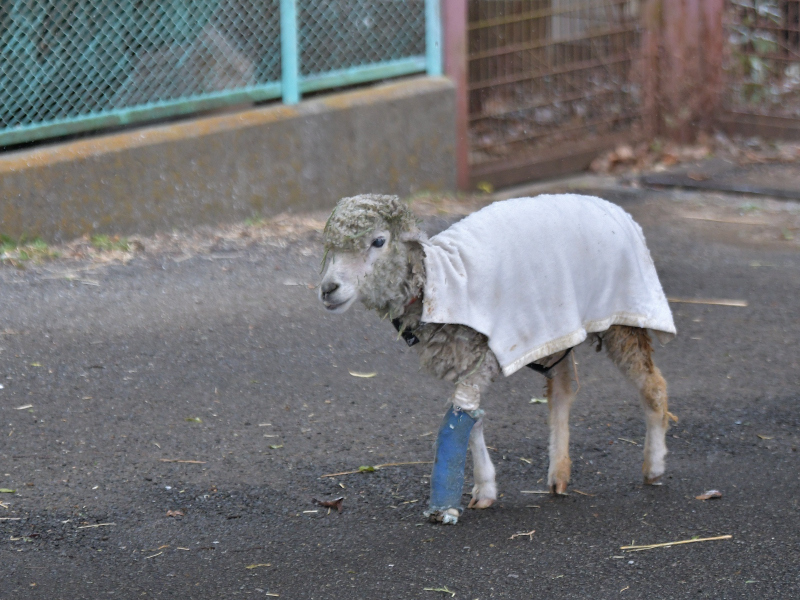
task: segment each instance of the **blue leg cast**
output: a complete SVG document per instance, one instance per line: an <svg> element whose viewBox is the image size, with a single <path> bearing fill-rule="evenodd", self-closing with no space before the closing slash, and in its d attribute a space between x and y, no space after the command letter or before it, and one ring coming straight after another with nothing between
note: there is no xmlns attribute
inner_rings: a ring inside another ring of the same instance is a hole
<svg viewBox="0 0 800 600"><path fill-rule="evenodd" d="M429 508L425 514L445 523L456 523L462 510L461 506L466 456L471 430L483 411L478 410L467 412L451 406L442 421L437 438L434 464L431 479L431 495Z"/></svg>

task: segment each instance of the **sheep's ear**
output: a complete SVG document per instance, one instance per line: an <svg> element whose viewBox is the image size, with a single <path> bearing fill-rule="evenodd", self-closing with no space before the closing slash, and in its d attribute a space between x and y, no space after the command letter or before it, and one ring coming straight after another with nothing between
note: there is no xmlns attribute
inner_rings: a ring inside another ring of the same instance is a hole
<svg viewBox="0 0 800 600"><path fill-rule="evenodd" d="M414 230L401 232L399 236L400 241L405 242L419 242L428 240L426 233L417 228L412 229Z"/></svg>

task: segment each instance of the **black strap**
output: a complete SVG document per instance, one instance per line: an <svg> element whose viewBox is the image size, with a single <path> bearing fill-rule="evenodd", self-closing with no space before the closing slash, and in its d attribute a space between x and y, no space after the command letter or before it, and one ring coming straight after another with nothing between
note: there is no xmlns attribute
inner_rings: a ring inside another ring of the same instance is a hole
<svg viewBox="0 0 800 600"><path fill-rule="evenodd" d="M539 373L543 375L548 379L552 379L554 375L551 371L568 356L569 356L574 348L570 348L565 352L563 356L554 363L548 367L535 363L530 363L526 365L526 366Z"/></svg>
<svg viewBox="0 0 800 600"><path fill-rule="evenodd" d="M419 343L420 340L414 335L413 331L409 331L408 329L405 329L401 332L402 323L400 318L396 318L391 321L396 330L398 331L409 347Z"/></svg>

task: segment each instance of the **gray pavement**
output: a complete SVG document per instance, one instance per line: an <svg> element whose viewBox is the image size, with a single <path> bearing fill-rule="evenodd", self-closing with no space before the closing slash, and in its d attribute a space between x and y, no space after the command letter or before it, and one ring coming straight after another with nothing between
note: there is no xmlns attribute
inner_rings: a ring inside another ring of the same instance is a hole
<svg viewBox="0 0 800 600"><path fill-rule="evenodd" d="M449 386L418 372L417 359L387 324L360 308L342 317L323 314L314 292L321 253L318 232L308 231L266 244L235 240L203 252L144 251L125 264L106 265L64 259L23 270L0 266L0 489L0 497L0 598L405 598L516 599L548 594L569 598L795 598L800 596L799 425L800 247L793 233L800 205L732 196L637 190L586 178L559 185L597 190L626 207L643 226L667 294L678 298L747 300L747 307L673 303L679 336L655 355L670 385L670 409L681 418L669 434L668 476L662 487L646 488L639 483L644 425L636 397L604 357L583 346L578 352L581 391L572 415L573 483L566 499L522 492L543 490L547 464L546 407L530 400L542 395L543 378L528 372L497 381L486 398L487 430L502 496L494 509L467 513L456 527L432 526L423 519L430 465L406 464L364 473L320 477L369 465L431 461L434 436ZM626 553L621 546L724 536L732 538ZM433 205L426 223L433 231L458 217ZM344 496L342 514L313 503ZM694 498L710 488L722 491L722 499L703 501Z"/></svg>

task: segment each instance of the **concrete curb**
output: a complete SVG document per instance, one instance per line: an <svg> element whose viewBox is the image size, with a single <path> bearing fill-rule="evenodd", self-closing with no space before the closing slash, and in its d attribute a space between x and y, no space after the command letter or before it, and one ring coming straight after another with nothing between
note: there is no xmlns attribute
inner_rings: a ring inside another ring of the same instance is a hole
<svg viewBox="0 0 800 600"><path fill-rule="evenodd" d="M453 85L445 78L416 77L305 101L295 106L274 105L79 140L0 155L0 232L12 237L39 236L49 241L62 241L90 233L129 234L228 222L250 217L329 208L342 196L371 192L406 195L422 190L452 190L455 186L455 97Z"/></svg>

